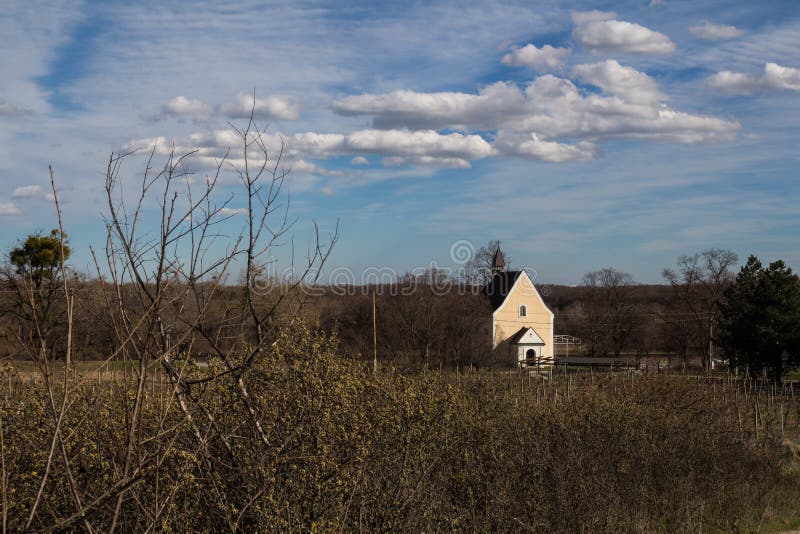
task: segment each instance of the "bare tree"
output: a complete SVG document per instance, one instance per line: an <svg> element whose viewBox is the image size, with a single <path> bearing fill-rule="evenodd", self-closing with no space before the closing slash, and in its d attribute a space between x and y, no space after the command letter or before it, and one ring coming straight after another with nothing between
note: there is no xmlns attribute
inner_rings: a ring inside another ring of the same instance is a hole
<svg viewBox="0 0 800 534"><path fill-rule="evenodd" d="M478 248L467 262L463 266L458 275L459 282L469 285L483 287L492 279L492 264L495 253L501 246L501 240L490 240L487 244ZM503 251L506 266L510 265L511 261L509 256Z"/></svg>
<svg viewBox="0 0 800 534"><path fill-rule="evenodd" d="M618 357L626 347L636 325L637 319L636 309L631 298L631 288L635 282L630 274L610 267L588 273L583 277L583 284L587 288L586 303L583 309L590 355L610 353Z"/></svg>
<svg viewBox="0 0 800 534"><path fill-rule="evenodd" d="M18 328L11 333L21 345L35 345L39 351L39 358L54 358L56 349L62 348L62 344L66 317L62 293L64 276L70 276L65 263L71 253L65 235L58 229L54 229L47 235L36 233L28 236L10 251L7 262L0 269L0 275L10 298L6 300L7 305L0 309L0 313L15 317Z"/></svg>
<svg viewBox="0 0 800 534"><path fill-rule="evenodd" d="M705 370L710 370L713 347L713 321L725 289L735 279L732 269L738 261L738 257L734 251L718 249L709 249L698 254L680 256L677 261L677 270L664 269L661 274L671 285L673 289L670 314L665 316L665 321L673 326L674 335L686 337L683 345L694 352L700 359Z"/></svg>
<svg viewBox="0 0 800 534"><path fill-rule="evenodd" d="M113 154L108 163L105 184L107 203L107 240L103 260L94 253L98 275L103 281L103 299L117 339L114 356L136 363L136 397L131 401L127 452L121 474L127 479L141 462L136 445L143 439L138 422L151 361L159 364L170 380L174 397L198 441L199 467L213 477L214 468L208 452L210 437L218 441L234 463L235 453L228 438L196 392L196 388L213 380L227 380L248 410L252 431L269 450L274 447L252 402L246 372L258 361L263 361L283 329L296 321L337 239L337 229L324 241L315 222L313 239L304 259L297 263L292 251L290 276L278 279L264 274L274 270L275 248L292 241L287 235L295 223L289 216L289 197L282 192L287 173L282 164L283 145L272 149L251 116L244 128L235 128L241 143L219 159L215 168L196 185L192 164L195 153L177 154L173 148L163 164L156 165L156 148L150 151L142 178L130 186L123 176L123 165L134 153ZM207 321L211 304L223 289L222 282L236 265L242 268L246 283L241 286L241 298L227 307L215 328ZM200 347L222 366L212 365L209 372L188 374L187 364ZM221 196L218 190L222 173L230 168L239 179L239 192ZM230 235L228 230L241 212L244 218L238 234ZM111 531L117 525L124 495L118 495ZM233 343L223 341L223 331L237 332ZM245 209L230 209L232 201L245 203Z"/></svg>

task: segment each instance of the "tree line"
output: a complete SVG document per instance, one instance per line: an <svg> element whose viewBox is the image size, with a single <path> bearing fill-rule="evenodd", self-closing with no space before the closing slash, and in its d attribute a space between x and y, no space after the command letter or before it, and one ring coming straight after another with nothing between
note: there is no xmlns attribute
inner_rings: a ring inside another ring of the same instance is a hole
<svg viewBox="0 0 800 534"><path fill-rule="evenodd" d="M723 362L735 370L778 375L798 362L800 351L800 285L797 275L780 260L765 267L752 255L737 274L737 255L730 250L710 249L697 254L680 256L675 267L662 270L665 285L640 285L627 273L608 267L587 273L579 286L546 285L538 288L556 317L555 332L581 338L581 346L571 348L573 354L639 358L656 354L669 356L682 368L700 364L706 371ZM367 356L373 352L373 320L377 333L379 358L394 365L453 366L498 364L490 346L490 309L480 290L490 279L492 253L500 244L494 240L480 249L457 275L433 269L420 274L405 274L392 283L356 288L321 288L308 294L301 313L306 320L339 337L340 346L351 353ZM63 357L56 348L63 346L65 312L62 300L54 298L66 273L76 296L75 323L76 358L102 359L115 350L113 328L100 304L102 281L59 266L71 253L67 244L61 253L59 230L46 234L31 234L9 251L3 271L1 351L7 355L20 354L20 346L41 338L37 351L55 358ZM194 342L191 349L196 357L212 354L214 342L228 350L235 346L239 335L256 335L231 319L251 305L281 314L292 298L275 307L280 289L249 295L250 305L240 285L219 285L201 311L185 302L181 311L200 315L205 337ZM119 298L127 301L138 292L133 284L121 284ZM376 314L373 318L372 292L376 294ZM261 280L262 288L271 281ZM177 314L170 320L180 322Z"/></svg>

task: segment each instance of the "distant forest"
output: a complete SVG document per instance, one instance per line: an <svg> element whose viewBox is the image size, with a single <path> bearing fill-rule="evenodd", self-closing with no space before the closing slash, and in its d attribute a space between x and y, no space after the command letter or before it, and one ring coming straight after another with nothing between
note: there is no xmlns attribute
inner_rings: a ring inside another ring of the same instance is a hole
<svg viewBox="0 0 800 534"><path fill-rule="evenodd" d="M479 286L453 280L433 271L409 280L410 274L396 284L345 287L317 286L295 290L281 303L279 296L285 288L263 286L254 298L256 306L265 310L277 305L274 320L282 323L296 305L306 323L324 333L337 337L341 351L370 360L373 354L373 292L375 300L378 359L393 366L481 366L511 363L505 358L495 358L491 350L490 322L491 310ZM580 343L569 346L571 355L644 357L650 355L667 355L675 364L696 367L705 365L710 357L722 358L726 355L721 328L713 332L725 294L735 283L729 272L716 287L676 280L674 284L646 285L633 283L629 276L611 268L588 274L583 284L576 286L536 284L541 296L555 315L555 334L579 337ZM168 332L177 339L181 336L181 314L201 315L201 332L181 340L178 354L203 359L214 356L214 347L233 352L248 336L241 317L245 312L244 286L220 284L202 312L192 308L191 298L173 308ZM74 296L73 359L103 360L116 350L117 338L113 318L105 311L108 297L100 281L72 275L71 290ZM0 294L0 357L26 358L26 341L35 339L34 325L11 278L7 278ZM66 331L63 299L55 298L46 304L46 338L54 359L62 358ZM134 303L138 297L137 286L121 286L119 300ZM189 293L190 288L176 284L169 289L174 294Z"/></svg>

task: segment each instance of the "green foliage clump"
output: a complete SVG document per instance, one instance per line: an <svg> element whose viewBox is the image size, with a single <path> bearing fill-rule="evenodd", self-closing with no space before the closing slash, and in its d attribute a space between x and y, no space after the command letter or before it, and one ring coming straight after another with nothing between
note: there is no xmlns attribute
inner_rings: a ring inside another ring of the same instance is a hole
<svg viewBox="0 0 800 534"><path fill-rule="evenodd" d="M755 256L750 256L738 275L735 283L726 291L726 301L721 309L722 341L733 366L747 369L752 375L766 370L770 375L780 377L785 369L800 362L800 278L782 261L775 261L765 268Z"/></svg>
<svg viewBox="0 0 800 534"><path fill-rule="evenodd" d="M17 274L32 279L37 288L43 281L53 279L60 269L62 262L67 260L70 255L70 248L67 244L63 244L63 259L62 255L62 237L58 229L52 229L49 235L35 234L29 235L19 246L12 249L9 255L9 260L16 270Z"/></svg>

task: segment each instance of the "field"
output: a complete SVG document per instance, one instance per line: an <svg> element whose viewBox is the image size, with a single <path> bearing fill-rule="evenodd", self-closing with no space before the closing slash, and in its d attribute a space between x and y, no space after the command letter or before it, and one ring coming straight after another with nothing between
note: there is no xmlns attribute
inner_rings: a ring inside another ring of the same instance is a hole
<svg viewBox="0 0 800 534"><path fill-rule="evenodd" d="M1 427L3 530L240 531L274 530L383 531L477 530L482 531L781 531L800 526L800 402L795 386L734 379L725 375L712 378L674 374L556 372L550 380L514 371L403 371L381 367L377 373L340 353L334 339L299 328L242 377L250 395L244 400L230 381L218 380L192 386L190 398L178 398L175 388L151 369L142 383L118 364L102 379L85 368L70 376L62 416L63 372L47 382L27 368L27 379L5 375L2 381ZM209 372L193 367L186 376ZM137 406L137 384L144 384Z"/></svg>

